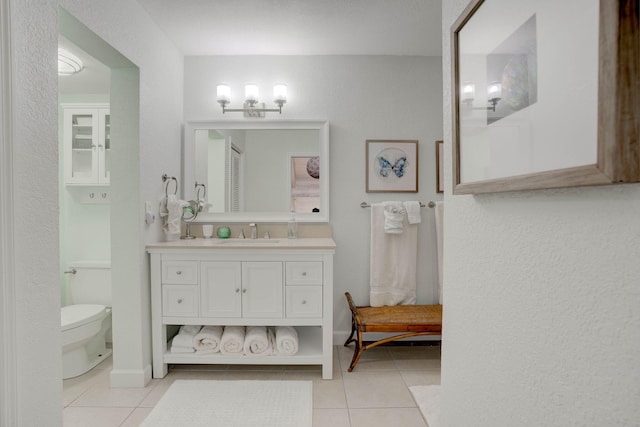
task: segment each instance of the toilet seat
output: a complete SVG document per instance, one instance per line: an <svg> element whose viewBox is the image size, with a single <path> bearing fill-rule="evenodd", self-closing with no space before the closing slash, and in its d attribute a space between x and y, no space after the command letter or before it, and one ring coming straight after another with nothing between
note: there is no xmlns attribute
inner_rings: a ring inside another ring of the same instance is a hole
<svg viewBox="0 0 640 427"><path fill-rule="evenodd" d="M106 306L95 304L76 304L62 307L61 312L61 328L63 332L67 330L73 329L100 319L106 317Z"/></svg>

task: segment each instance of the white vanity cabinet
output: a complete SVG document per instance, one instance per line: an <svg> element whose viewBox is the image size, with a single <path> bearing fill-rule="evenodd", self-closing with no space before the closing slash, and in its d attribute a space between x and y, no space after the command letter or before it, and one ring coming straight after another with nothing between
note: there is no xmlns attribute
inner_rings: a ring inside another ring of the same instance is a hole
<svg viewBox="0 0 640 427"><path fill-rule="evenodd" d="M108 104L64 104L63 133L65 184L70 185L108 185L110 181L110 112Z"/></svg>
<svg viewBox="0 0 640 427"><path fill-rule="evenodd" d="M244 241L209 239L186 240L153 244L146 246L151 258L151 287L153 362L153 378L162 378L167 374L167 364L229 364L322 365L322 375L324 379L332 378L333 292L333 257L336 245L331 238L313 238L315 239L275 240L271 243ZM168 342L178 326L186 324L232 326L294 326L299 334L299 351L294 355L278 355L260 356L184 353L171 353Z"/></svg>

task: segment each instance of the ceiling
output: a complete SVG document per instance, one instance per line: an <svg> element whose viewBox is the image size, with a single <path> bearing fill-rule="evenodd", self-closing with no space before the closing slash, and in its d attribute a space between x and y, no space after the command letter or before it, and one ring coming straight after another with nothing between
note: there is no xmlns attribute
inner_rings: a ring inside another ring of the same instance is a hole
<svg viewBox="0 0 640 427"><path fill-rule="evenodd" d="M136 0L185 56L207 55L396 55L441 56L441 0ZM61 37L59 44L82 59L86 68L77 75L59 78L59 92L64 93L109 93L109 69Z"/></svg>
<svg viewBox="0 0 640 427"><path fill-rule="evenodd" d="M441 0L182 0L138 0L157 24L185 55L402 55L441 56Z"/></svg>

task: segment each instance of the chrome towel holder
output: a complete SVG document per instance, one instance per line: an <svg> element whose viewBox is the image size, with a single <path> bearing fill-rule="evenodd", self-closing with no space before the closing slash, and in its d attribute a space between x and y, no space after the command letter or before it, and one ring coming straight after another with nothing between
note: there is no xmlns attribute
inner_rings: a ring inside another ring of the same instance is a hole
<svg viewBox="0 0 640 427"><path fill-rule="evenodd" d="M173 181L175 184L175 189L173 193L174 195L177 194L178 186L178 182L177 178L172 176L168 176L167 174L163 174L162 176L162 180L165 185L165 196L169 196L168 187L169 189L169 184Z"/></svg>

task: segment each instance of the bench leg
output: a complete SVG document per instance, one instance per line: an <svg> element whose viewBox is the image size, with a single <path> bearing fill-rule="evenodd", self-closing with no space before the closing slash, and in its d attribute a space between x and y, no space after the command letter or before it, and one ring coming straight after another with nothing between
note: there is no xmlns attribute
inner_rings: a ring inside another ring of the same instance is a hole
<svg viewBox="0 0 640 427"><path fill-rule="evenodd" d="M347 340L345 341L344 346L348 346L350 343L355 341L355 339L353 337L357 329L356 325L356 321L352 314L351 331L351 333Z"/></svg>
<svg viewBox="0 0 640 427"><path fill-rule="evenodd" d="M357 333L357 340L353 340L351 341L355 341L355 347L353 356L348 372L352 372L359 360L365 348L363 348L362 339L362 333L358 328Z"/></svg>

